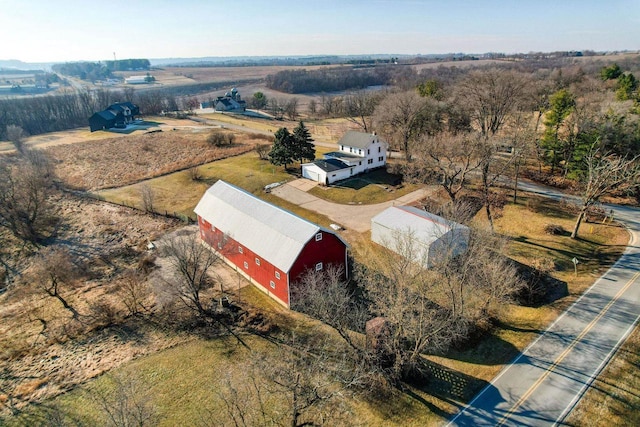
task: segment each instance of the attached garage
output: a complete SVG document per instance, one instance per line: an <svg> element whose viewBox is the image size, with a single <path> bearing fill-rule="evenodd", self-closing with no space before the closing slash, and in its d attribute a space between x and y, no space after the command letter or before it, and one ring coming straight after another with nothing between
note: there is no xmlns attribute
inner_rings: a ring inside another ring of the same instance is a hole
<svg viewBox="0 0 640 427"><path fill-rule="evenodd" d="M324 160L317 160L311 163L302 164L302 175L303 177L325 185L331 184L337 181L346 179L354 175L354 166L350 166L336 159L328 159Z"/></svg>
<svg viewBox="0 0 640 427"><path fill-rule="evenodd" d="M372 241L383 246L392 251L404 255L410 255L413 261L430 268L441 259L448 256L457 256L467 251L469 236L469 228L463 225L448 220L415 207L407 206L395 206L387 209L372 218L371 223L371 237ZM407 254L407 247L411 248L411 253Z"/></svg>

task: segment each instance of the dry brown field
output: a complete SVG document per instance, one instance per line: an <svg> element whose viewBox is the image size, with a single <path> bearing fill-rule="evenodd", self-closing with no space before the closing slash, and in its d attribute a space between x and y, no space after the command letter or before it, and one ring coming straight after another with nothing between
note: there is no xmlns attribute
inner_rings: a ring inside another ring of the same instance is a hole
<svg viewBox="0 0 640 427"><path fill-rule="evenodd" d="M67 186L77 189L92 190L121 186L228 157L237 155L252 150L256 142L248 135L236 134L236 141L232 146L216 147L206 142L210 130L206 128L173 130L92 141L79 144L67 144L50 147L46 149L54 161L57 174Z"/></svg>

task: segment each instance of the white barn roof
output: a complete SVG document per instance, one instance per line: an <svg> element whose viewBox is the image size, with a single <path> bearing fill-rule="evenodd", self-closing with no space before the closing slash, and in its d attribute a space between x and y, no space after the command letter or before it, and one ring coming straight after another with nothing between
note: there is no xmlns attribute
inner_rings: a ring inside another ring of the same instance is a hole
<svg viewBox="0 0 640 427"><path fill-rule="evenodd" d="M282 271L288 272L306 243L316 235L320 230L330 234L336 234L329 230L312 223L292 213L266 202L243 190L226 182L219 180L207 190L194 210L196 214L203 218L233 239L257 254Z"/></svg>

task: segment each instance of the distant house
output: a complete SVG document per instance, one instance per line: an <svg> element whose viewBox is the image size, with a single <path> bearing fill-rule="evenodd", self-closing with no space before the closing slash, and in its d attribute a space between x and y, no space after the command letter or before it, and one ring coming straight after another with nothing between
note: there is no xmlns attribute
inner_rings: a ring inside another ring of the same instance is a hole
<svg viewBox="0 0 640 427"><path fill-rule="evenodd" d="M209 108L213 107L216 111L225 112L244 112L246 109L246 101L242 100L240 94L236 88L232 88L232 91L226 92L224 96L218 97L212 102L208 103L209 107L203 107L201 103L201 108Z"/></svg>
<svg viewBox="0 0 640 427"><path fill-rule="evenodd" d="M342 266L347 273L347 244L334 232L312 223L290 212L266 202L243 190L223 181L219 180L207 190L194 210L198 217L200 237L213 251L257 287L285 307L291 307L291 291L304 273L308 270L322 271L330 265Z"/></svg>
<svg viewBox="0 0 640 427"><path fill-rule="evenodd" d="M128 124L132 123L140 113L138 106L130 102L114 103L104 110L94 113L89 119L89 124L91 132L113 128L124 128Z"/></svg>
<svg viewBox="0 0 640 427"><path fill-rule="evenodd" d="M326 185L348 178L352 176L386 166L388 144L379 138L375 133L370 134L348 130L338 143L338 151L331 152L324 154L323 159L302 165L302 176Z"/></svg>
<svg viewBox="0 0 640 427"><path fill-rule="evenodd" d="M467 251L469 236L469 228L463 225L448 220L415 207L407 206L394 206L387 209L372 218L371 223L371 240L403 256L410 255L413 261L428 268L446 256L457 256ZM403 253L409 243L412 250L410 254Z"/></svg>

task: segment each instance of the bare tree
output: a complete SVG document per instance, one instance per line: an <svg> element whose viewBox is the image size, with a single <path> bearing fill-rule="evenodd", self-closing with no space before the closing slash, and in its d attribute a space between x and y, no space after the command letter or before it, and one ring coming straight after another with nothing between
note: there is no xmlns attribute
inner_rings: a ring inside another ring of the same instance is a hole
<svg viewBox="0 0 640 427"><path fill-rule="evenodd" d="M96 386L87 392L90 399L95 402L102 412L101 425L113 427L141 427L157 425L161 418L152 401L148 386L138 379L122 374L109 374L107 382Z"/></svg>
<svg viewBox="0 0 640 427"><path fill-rule="evenodd" d="M593 205L599 201L601 197L614 191L623 191L632 189L640 186L640 156L627 159L601 152L594 144L585 158L586 168L586 174L582 180L582 185L581 197L582 205L571 236L573 239L578 238L578 234L580 226L588 209Z"/></svg>
<svg viewBox="0 0 640 427"><path fill-rule="evenodd" d="M202 298L202 293L213 286L216 281L220 282L219 278L214 278L212 268L220 259L208 248L203 244L198 236L188 235L174 237L163 243L161 248L162 252L167 258L172 268L171 273L166 280L166 289L167 293L178 299L186 306L202 316L207 316L210 312Z"/></svg>
<svg viewBox="0 0 640 427"><path fill-rule="evenodd" d="M319 272L314 269L308 270L291 293L292 309L302 312L327 324L336 330L339 334L351 348L359 352L363 349L362 343L357 341L355 334L351 331L363 332L368 313L365 306L357 296L354 286L344 281L344 269L331 265Z"/></svg>
<svg viewBox="0 0 640 427"><path fill-rule="evenodd" d="M150 295L150 290L142 273L134 270L127 270L124 275L119 288L119 295L122 301L128 309L129 315L137 315L150 309L146 305L146 301Z"/></svg>
<svg viewBox="0 0 640 427"><path fill-rule="evenodd" d="M356 271L362 285L365 289L370 302L370 309L373 315L384 318L389 325L388 332L385 339L381 341L382 353L385 357L380 361L383 366L389 365L387 374L392 382L400 381L420 365L421 354L427 351L431 352L447 348L449 344L458 332L454 326L455 320L452 312L437 304L430 298L435 284L428 279L428 273L421 262L414 260L419 251L416 241L410 233L397 233L393 243L398 254L387 252L375 255L367 254L366 259L370 260L367 266L358 265Z"/></svg>
<svg viewBox="0 0 640 427"><path fill-rule="evenodd" d="M374 122L380 131L389 141L393 143L403 151L407 161L411 160L414 145L421 132L423 123L421 115L426 107L426 100L413 91L409 91L391 94L384 98L375 109L374 118Z"/></svg>
<svg viewBox="0 0 640 427"><path fill-rule="evenodd" d="M32 243L37 244L53 231L55 223L51 206L48 199L51 192L53 179L52 167L45 155L39 151L25 151L23 158L17 160L12 164L8 158L0 159L0 174L3 178L0 182L0 226L7 228L12 234L22 240Z"/></svg>
<svg viewBox="0 0 640 427"><path fill-rule="evenodd" d="M271 150L272 146L271 144L258 144L255 149L261 161L262 160L267 160L269 159L268 155Z"/></svg>
<svg viewBox="0 0 640 427"><path fill-rule="evenodd" d="M155 191L147 184L140 185L139 191L143 209L147 212L154 212L155 195Z"/></svg>
<svg viewBox="0 0 640 427"><path fill-rule="evenodd" d="M290 120L294 120L297 118L298 114L298 106L299 102L298 98L294 97L287 101L287 102L284 108L285 112L287 116Z"/></svg>
<svg viewBox="0 0 640 427"><path fill-rule="evenodd" d="M512 71L495 68L481 71L472 71L458 86L457 94L459 102L467 106L471 114L472 119L483 137L493 136L499 131L523 98L528 82L522 74Z"/></svg>
<svg viewBox="0 0 640 427"><path fill-rule="evenodd" d="M360 91L349 94L345 97L344 102L346 118L360 127L365 132L370 132L372 129L372 117L377 104L379 103L381 98L379 94L373 92Z"/></svg>
<svg viewBox="0 0 640 427"><path fill-rule="evenodd" d="M64 308L70 312L76 321L80 316L79 312L74 308L62 294L63 288L73 286L78 275L78 268L72 261L70 253L67 249L62 247L53 246L42 250L36 259L28 275L29 280L33 282L36 288L43 292L47 295L56 299L61 303Z"/></svg>
<svg viewBox="0 0 640 427"><path fill-rule="evenodd" d="M12 142L18 153L23 154L25 149L24 144L24 140L28 135L23 129L22 127L14 125L8 125L6 128L7 139Z"/></svg>
<svg viewBox="0 0 640 427"><path fill-rule="evenodd" d="M447 193L453 203L458 194L466 187L469 175L480 167L481 159L478 140L473 135L467 134L441 135L434 137L425 137L421 140L420 149L423 154L415 163L407 165L407 171L406 176L421 182L429 182L431 174L435 173L438 182Z"/></svg>
<svg viewBox="0 0 640 427"><path fill-rule="evenodd" d="M243 426L264 425L287 426L295 427L324 425L328 423L340 425L353 422L345 408L345 399L364 384L363 380L368 374L364 368L355 363L324 336L319 333L310 336L286 338L278 344L277 348L267 353L252 353L248 364L239 372L224 377L220 385L216 385L216 393L223 403L222 410L210 411L207 417L203 417L202 422L204 426L222 425ZM214 423L205 418L213 418Z"/></svg>

